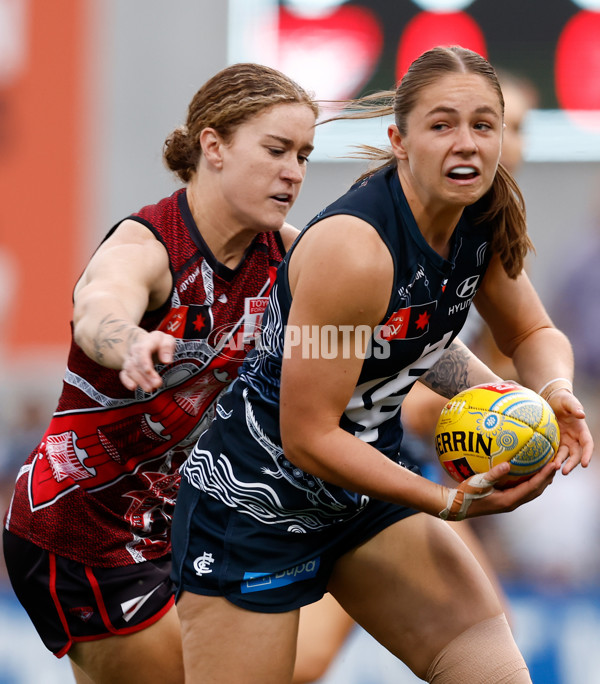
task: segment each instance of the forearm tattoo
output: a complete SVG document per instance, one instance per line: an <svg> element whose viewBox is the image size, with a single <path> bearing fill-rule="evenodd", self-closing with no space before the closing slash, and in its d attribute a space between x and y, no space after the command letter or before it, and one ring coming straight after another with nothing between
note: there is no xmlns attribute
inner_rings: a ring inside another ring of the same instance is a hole
<svg viewBox="0 0 600 684"><path fill-rule="evenodd" d="M438 361L420 378L429 388L450 399L459 392L469 387L469 365L473 355L464 345L453 342L448 349Z"/></svg>
<svg viewBox="0 0 600 684"><path fill-rule="evenodd" d="M130 322L107 315L100 321L96 335L93 340L94 346L94 360L101 365L105 360L105 352L113 349L120 344L125 343L128 349L141 332L139 328Z"/></svg>

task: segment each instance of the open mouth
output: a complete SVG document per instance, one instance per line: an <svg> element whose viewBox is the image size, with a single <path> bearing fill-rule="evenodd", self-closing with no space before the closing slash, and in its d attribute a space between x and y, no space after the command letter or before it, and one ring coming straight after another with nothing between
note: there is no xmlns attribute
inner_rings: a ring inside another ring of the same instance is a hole
<svg viewBox="0 0 600 684"><path fill-rule="evenodd" d="M292 196L291 195L286 193L281 193L283 194L279 194L272 196L272 200L273 199L280 203L285 204L290 204L292 200Z"/></svg>
<svg viewBox="0 0 600 684"><path fill-rule="evenodd" d="M479 176L479 172L474 167L470 166L459 166L449 170L448 177L454 180L470 180L475 178Z"/></svg>

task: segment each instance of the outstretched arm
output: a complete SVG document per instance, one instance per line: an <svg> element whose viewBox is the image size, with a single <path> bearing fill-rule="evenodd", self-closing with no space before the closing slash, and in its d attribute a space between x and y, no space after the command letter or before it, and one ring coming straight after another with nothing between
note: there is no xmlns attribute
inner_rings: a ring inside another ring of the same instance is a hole
<svg viewBox="0 0 600 684"><path fill-rule="evenodd" d="M140 223L127 219L96 251L75 288L73 321L75 341L90 358L102 366L119 370L121 380L128 389L133 390L138 386L148 392L160 386L161 379L154 367L155 360L165 363L172 361L175 344L173 336L157 331L149 332L138 326L146 310L157 308L166 300L170 292L171 280L168 257L164 246Z"/></svg>

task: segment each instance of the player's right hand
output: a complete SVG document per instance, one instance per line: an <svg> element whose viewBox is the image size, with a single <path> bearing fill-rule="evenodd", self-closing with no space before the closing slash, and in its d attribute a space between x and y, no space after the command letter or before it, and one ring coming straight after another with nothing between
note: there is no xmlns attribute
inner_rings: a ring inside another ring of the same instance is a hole
<svg viewBox="0 0 600 684"><path fill-rule="evenodd" d="M494 486L489 494L483 498L473 500L466 513L466 517L472 517L511 511L541 495L547 486L551 484L560 467L560 463L553 459L529 479L507 489L499 489L494 485L501 484L509 469L506 463L499 464L488 471L485 475L486 480Z"/></svg>
<svg viewBox="0 0 600 684"><path fill-rule="evenodd" d="M128 389L132 391L139 387L146 392L150 392L162 386L162 378L156 370L155 363L167 364L173 362L176 342L174 337L161 331L143 332L130 345L122 365L119 375L122 384Z"/></svg>

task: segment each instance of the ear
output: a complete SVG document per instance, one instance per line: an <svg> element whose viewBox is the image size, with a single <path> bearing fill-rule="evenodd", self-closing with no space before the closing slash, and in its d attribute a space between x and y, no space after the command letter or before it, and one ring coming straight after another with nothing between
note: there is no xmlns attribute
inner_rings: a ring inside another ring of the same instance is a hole
<svg viewBox="0 0 600 684"><path fill-rule="evenodd" d="M199 136L199 140L202 152L202 155L208 163L217 168L221 168L223 162L222 153L223 140L216 130L213 128L207 127L202 130Z"/></svg>
<svg viewBox="0 0 600 684"><path fill-rule="evenodd" d="M390 124L387 131L393 153L396 158L400 160L407 160L407 154L403 144L403 139L396 124Z"/></svg>

